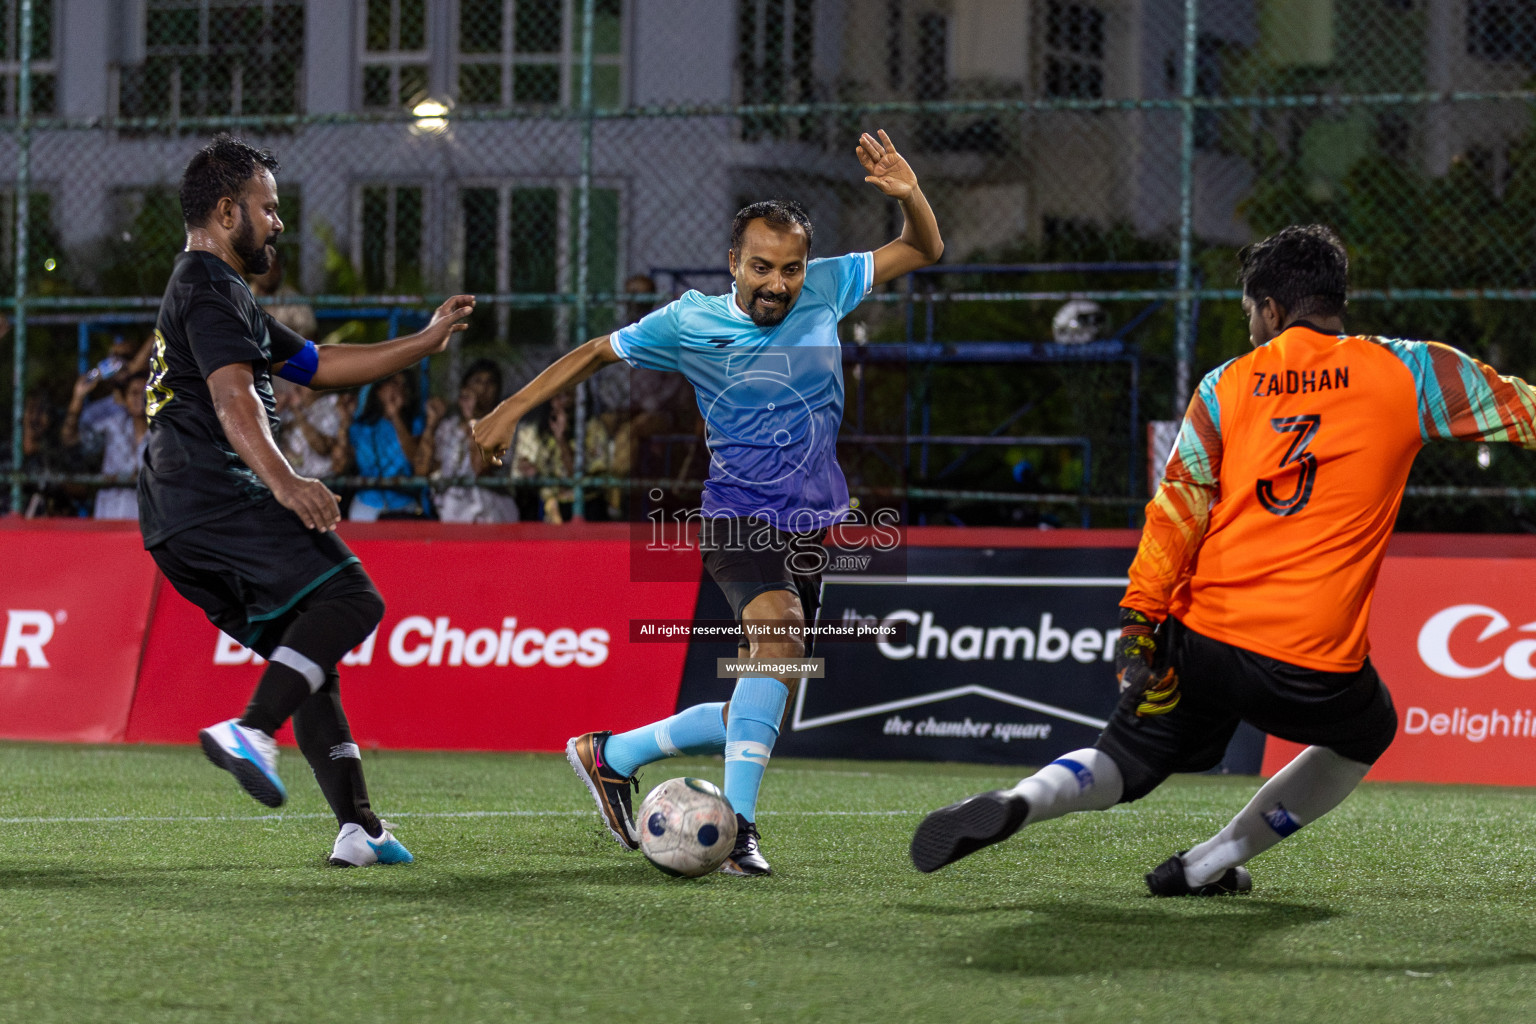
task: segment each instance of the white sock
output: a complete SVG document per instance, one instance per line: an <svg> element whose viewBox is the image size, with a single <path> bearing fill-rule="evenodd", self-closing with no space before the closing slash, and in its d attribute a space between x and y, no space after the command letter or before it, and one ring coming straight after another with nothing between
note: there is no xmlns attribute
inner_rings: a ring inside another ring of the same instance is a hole
<svg viewBox="0 0 1536 1024"><path fill-rule="evenodd" d="M1026 824L1053 819L1075 811L1106 809L1118 803L1123 791L1122 775L1116 763L1104 752L1095 748L1085 748L1064 755L1016 785L1011 791L1025 797L1029 807Z"/></svg>
<svg viewBox="0 0 1536 1024"><path fill-rule="evenodd" d="M1194 888L1214 880L1231 867L1240 866L1304 826L1318 819L1346 799L1372 766L1347 759L1324 747L1310 746L1263 785L1245 808L1216 836L1190 850L1184 857L1186 881Z"/></svg>

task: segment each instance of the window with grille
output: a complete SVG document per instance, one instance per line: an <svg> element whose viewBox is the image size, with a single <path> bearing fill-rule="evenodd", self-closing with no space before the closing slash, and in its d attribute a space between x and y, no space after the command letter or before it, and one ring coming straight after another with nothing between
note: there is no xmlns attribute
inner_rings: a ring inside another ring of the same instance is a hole
<svg viewBox="0 0 1536 1024"><path fill-rule="evenodd" d="M815 48L814 0L739 0L737 71L740 101L748 105L812 102L816 97L812 62ZM743 136L749 140L768 138L811 138L817 130L811 118L785 118L779 115L761 114L742 118Z"/></svg>
<svg viewBox="0 0 1536 1024"><path fill-rule="evenodd" d="M454 64L454 95L461 106L491 108L542 106L576 106L580 100L580 73L582 0L459 0ZM593 27L592 99L595 107L608 108L622 106L623 0L596 0Z"/></svg>
<svg viewBox="0 0 1536 1024"><path fill-rule="evenodd" d="M1095 99L1104 97L1106 38L1106 17L1103 11L1089 4L1053 0L1045 6L1045 40L1043 93L1048 98Z"/></svg>
<svg viewBox="0 0 1536 1024"><path fill-rule="evenodd" d="M121 67L118 79L118 111L124 117L167 116L171 118L298 113L301 109L304 27L304 0L145 0L145 55L142 63Z"/></svg>
<svg viewBox="0 0 1536 1024"><path fill-rule="evenodd" d="M358 191L356 204L357 230L354 234L354 263L360 267L365 289L372 293L395 292L417 293L423 290L424 201L425 187L419 184L373 184L362 186Z"/></svg>
<svg viewBox="0 0 1536 1024"><path fill-rule="evenodd" d="M363 106L371 108L407 108L427 97L429 84L430 40L427 0L365 0L362 15L363 44L361 51L361 96Z"/></svg>
<svg viewBox="0 0 1536 1024"><path fill-rule="evenodd" d="M463 186L459 192L462 250L462 287L477 294L503 293L550 294L576 290L579 222L578 193L573 181L492 183ZM618 292L620 193L616 188L593 188L589 196L588 293ZM547 344L564 337L568 325L568 307L543 305L497 310L496 333L517 342ZM598 334L612 320L613 310L600 307L589 312L589 333Z"/></svg>
<svg viewBox="0 0 1536 1024"><path fill-rule="evenodd" d="M34 115L50 115L56 112L55 69L53 35L55 0L34 0L33 9L31 59L31 110ZM17 85L20 67L20 0L0 0L0 86L3 90L3 116L16 117L18 110L18 94Z"/></svg>

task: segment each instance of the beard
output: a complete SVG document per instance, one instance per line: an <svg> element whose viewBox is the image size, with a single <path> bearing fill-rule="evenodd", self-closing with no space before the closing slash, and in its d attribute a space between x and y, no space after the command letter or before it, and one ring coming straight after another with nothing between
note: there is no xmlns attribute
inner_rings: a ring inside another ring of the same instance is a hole
<svg viewBox="0 0 1536 1024"><path fill-rule="evenodd" d="M246 274L256 276L266 273L270 268L275 251L271 245L265 243L257 244L255 237L254 224L250 219L242 214L242 226L231 238L231 246L236 256L241 259Z"/></svg>
<svg viewBox="0 0 1536 1024"><path fill-rule="evenodd" d="M776 326L784 320L790 310L791 305L789 292L774 293L765 289L755 289L747 306L748 316L757 327L764 328ZM763 307L758 301L763 298L773 298L778 300L778 305L771 307Z"/></svg>

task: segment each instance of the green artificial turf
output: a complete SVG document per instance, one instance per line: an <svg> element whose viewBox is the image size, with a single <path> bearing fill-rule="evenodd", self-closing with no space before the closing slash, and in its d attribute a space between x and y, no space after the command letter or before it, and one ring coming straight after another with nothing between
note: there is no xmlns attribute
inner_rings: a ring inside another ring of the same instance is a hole
<svg viewBox="0 0 1536 1024"><path fill-rule="evenodd" d="M1013 783L1019 772L1004 767L775 760L758 816L773 878L671 880L600 833L588 796L559 756L365 753L375 803L418 858L414 865L339 871L323 864L335 831L312 780L292 750L282 760L293 799L284 817L267 816L193 748L0 745L0 1021L310 1022L499 1021L923 1021L1238 1021L1515 1021L1536 1019L1536 799L1526 790L1367 784L1336 812L1253 862L1254 894L1203 900L1150 900L1140 875L1221 826L1257 786L1254 778L1178 778L1137 805L1045 823L930 877L909 867L906 846L921 812L980 790ZM689 773L720 780L721 763L688 759L650 769L649 782Z"/></svg>

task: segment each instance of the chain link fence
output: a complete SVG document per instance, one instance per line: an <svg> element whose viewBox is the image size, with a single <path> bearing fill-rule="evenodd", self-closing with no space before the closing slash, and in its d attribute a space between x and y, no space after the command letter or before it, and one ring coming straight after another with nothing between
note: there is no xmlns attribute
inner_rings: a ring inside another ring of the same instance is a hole
<svg viewBox="0 0 1536 1024"><path fill-rule="evenodd" d="M564 350L690 288L722 291L730 216L747 201L781 194L804 202L817 225L813 256L876 248L900 232L899 209L864 183L853 149L859 132L884 127L917 172L948 243L941 267L879 288L844 324L846 408L841 457L856 492L903 508L910 522L1136 525L1148 490L1149 422L1176 418L1200 374L1248 348L1234 284L1236 249L1290 222L1326 221L1341 230L1352 255L1351 329L1447 341L1518 376L1536 376L1530 320L1536 216L1536 8L1520 0L448 0L131 0L0 0L0 153L15 173L0 192L0 268L14 284L7 406L12 508L51 487L58 508L80 507L99 467L43 456L79 374L122 336L126 348L145 335L183 234L175 190L185 160L214 131L231 130L279 155L285 302L312 308L321 334L373 340L404 329L452 290L481 296L473 328L423 372L424 391L455 405L461 373L482 357L497 362L510 389ZM619 481L699 479L706 465L689 394L611 369L583 389L573 416L575 461L543 467L525 489L547 496L580 475L599 479L570 493L577 515L590 498L616 516L642 513ZM1536 493L1536 455L1511 448L1443 445L1420 456L1401 518L1414 529L1525 530Z"/></svg>

